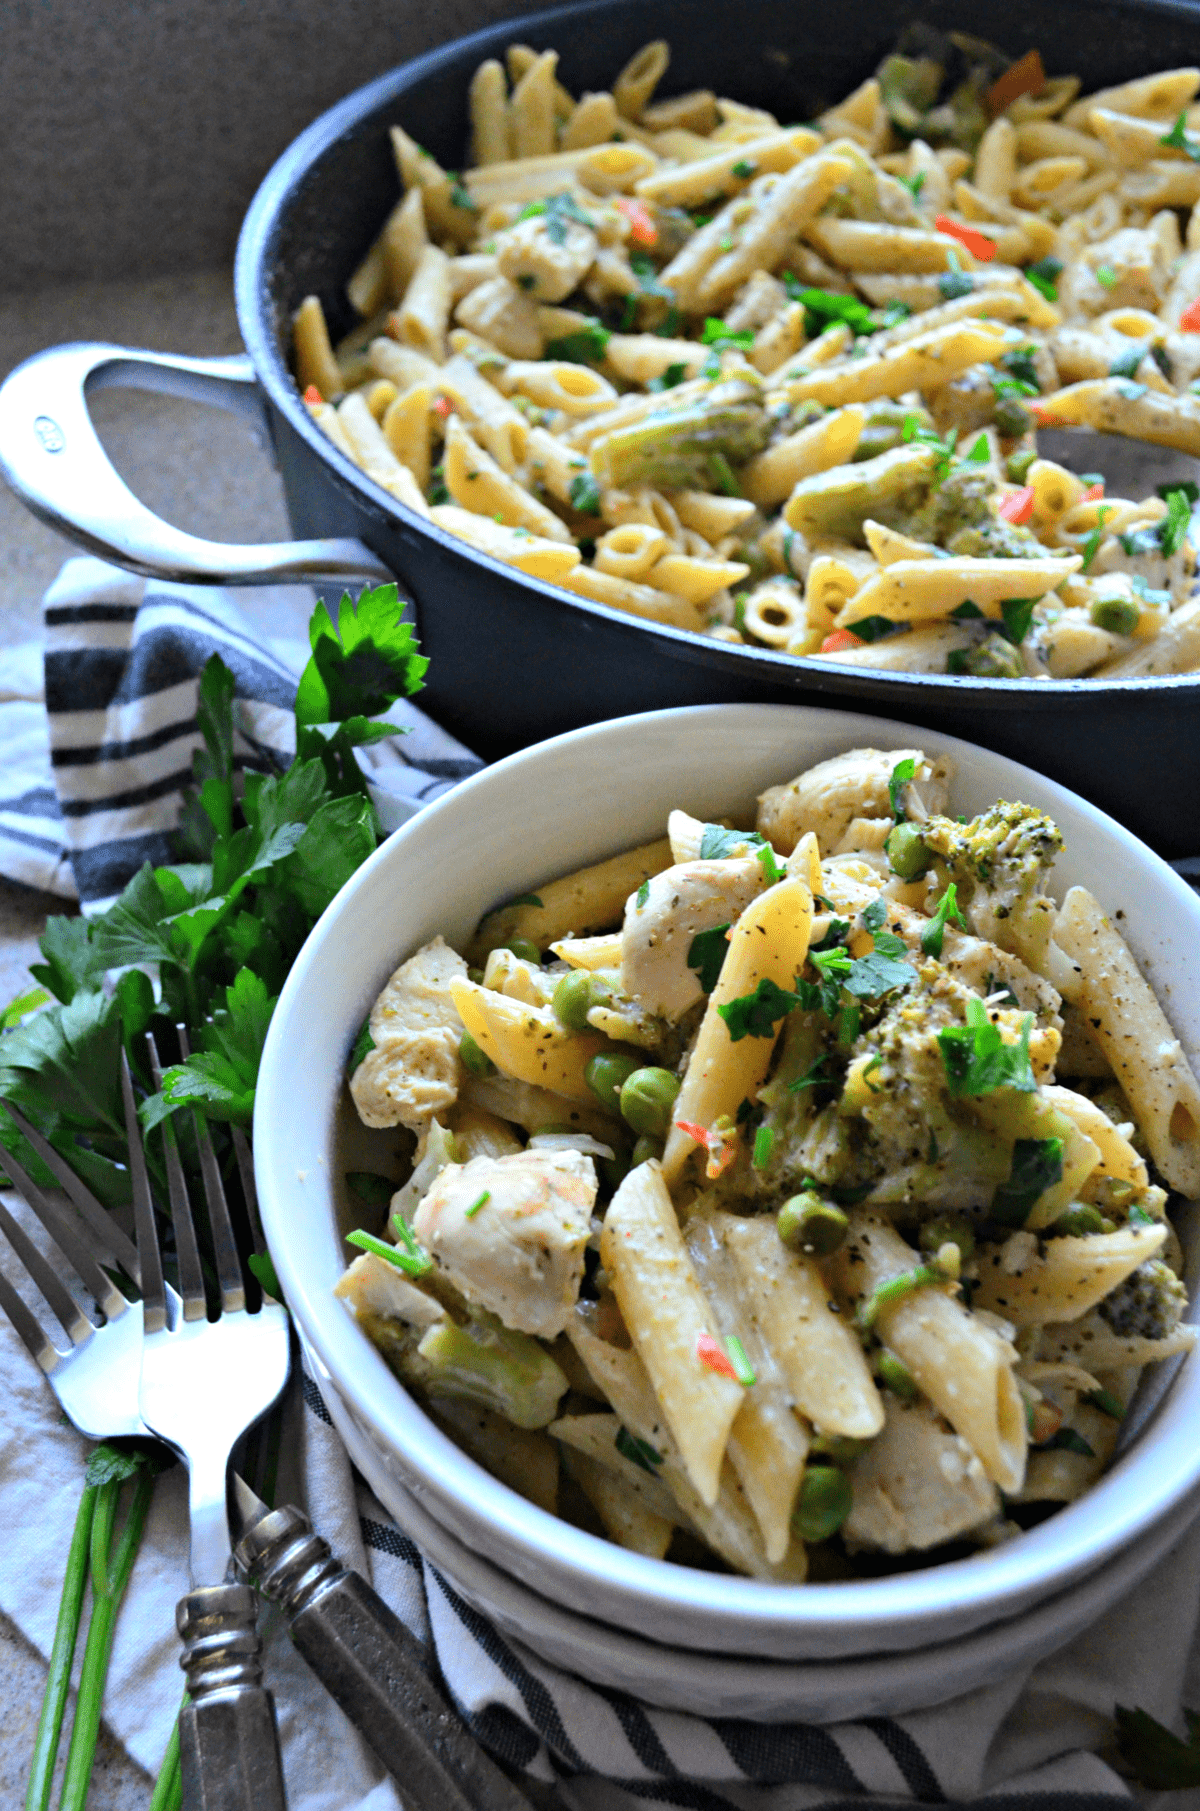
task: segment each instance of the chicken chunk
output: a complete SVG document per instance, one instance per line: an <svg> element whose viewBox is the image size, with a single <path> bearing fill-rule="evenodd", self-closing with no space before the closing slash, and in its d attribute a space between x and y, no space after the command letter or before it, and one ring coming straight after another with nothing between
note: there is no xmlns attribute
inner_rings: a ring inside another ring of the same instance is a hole
<svg viewBox="0 0 1200 1811"><path fill-rule="evenodd" d="M889 783L896 764L911 758L916 762L915 776L900 795L908 816L919 820L945 810L952 764L946 756L930 759L919 749L878 750L869 748L852 750L815 765L789 783L770 788L758 798L757 830L778 850L789 854L807 831L816 832L822 857L836 849L854 818L892 818Z"/></svg>
<svg viewBox="0 0 1200 1811"><path fill-rule="evenodd" d="M1059 304L1066 318L1078 315L1096 316L1117 309L1141 309L1155 314L1170 288L1172 259L1170 245L1159 232L1124 226L1108 238L1086 247L1077 261L1069 265L1059 292Z"/></svg>
<svg viewBox="0 0 1200 1811"><path fill-rule="evenodd" d="M413 1229L439 1267L468 1301L494 1312L507 1328L548 1339L564 1331L579 1291L597 1186L592 1159L576 1151L526 1151L495 1158L482 1156L444 1170L417 1208Z"/></svg>
<svg viewBox="0 0 1200 1811"><path fill-rule="evenodd" d="M991 1520L999 1510L999 1494L966 1442L947 1425L928 1402L906 1405L888 1395L884 1430L856 1460L851 1471L853 1506L842 1532L849 1546L878 1549L891 1554L927 1549L969 1533Z"/></svg>
<svg viewBox="0 0 1200 1811"><path fill-rule="evenodd" d="M632 895L627 903L622 937L622 986L626 993L636 996L649 1013L675 1021L702 997L699 973L687 965L692 942L697 933L733 923L767 883L762 865L754 856L727 859L690 861L669 868L651 879L644 903L639 904L640 894Z"/></svg>
<svg viewBox="0 0 1200 1811"><path fill-rule="evenodd" d="M354 1073L349 1087L360 1117L366 1125L378 1128L401 1124L420 1132L434 1114L447 1110L456 1101L459 1077L458 1046L464 1030L450 993L450 980L468 975L465 962L438 936L394 972L370 1013L369 1028L374 1045Z"/></svg>
<svg viewBox="0 0 1200 1811"><path fill-rule="evenodd" d="M596 236L578 205L570 203L570 213L559 207L519 221L496 238L496 255L499 272L538 302L559 303L579 285L595 259L598 247Z"/></svg>
<svg viewBox="0 0 1200 1811"><path fill-rule="evenodd" d="M423 1331L445 1318L445 1309L436 1299L406 1279L395 1265L371 1253L363 1253L348 1268L334 1288L334 1294L347 1302L356 1314L374 1315L401 1321L406 1325Z"/></svg>

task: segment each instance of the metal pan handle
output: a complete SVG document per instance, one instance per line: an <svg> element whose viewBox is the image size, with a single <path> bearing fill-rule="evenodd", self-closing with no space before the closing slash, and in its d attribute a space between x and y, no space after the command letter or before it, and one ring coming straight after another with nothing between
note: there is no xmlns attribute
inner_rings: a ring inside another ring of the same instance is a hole
<svg viewBox="0 0 1200 1811"><path fill-rule="evenodd" d="M225 407L261 428L264 420L253 369L247 357L199 359L103 344L71 343L39 353L18 366L0 386L0 473L35 515L95 555L142 575L195 584L266 585L329 577L392 579L394 575L365 544L349 538L243 545L202 540L168 524L134 496L109 461L91 420L86 399L90 390L106 387L142 389Z"/></svg>

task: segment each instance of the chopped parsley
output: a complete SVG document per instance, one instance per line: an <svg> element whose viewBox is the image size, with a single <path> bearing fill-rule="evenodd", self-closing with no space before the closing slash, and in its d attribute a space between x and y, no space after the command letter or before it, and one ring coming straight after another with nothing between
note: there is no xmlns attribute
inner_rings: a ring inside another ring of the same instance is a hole
<svg viewBox="0 0 1200 1811"><path fill-rule="evenodd" d="M1013 645L1018 646L1023 642L1031 627L1034 607L1039 600L1035 598L1027 599L1005 599L1000 604L1003 626L1002 633Z"/></svg>
<svg viewBox="0 0 1200 1811"><path fill-rule="evenodd" d="M548 236L553 244L561 246L566 242L568 221L591 230L592 221L580 208L569 192L564 191L530 203L518 214L518 223L534 217L544 217Z"/></svg>
<svg viewBox="0 0 1200 1811"><path fill-rule="evenodd" d="M1103 539L1103 525L1108 516L1114 512L1111 506L1101 506L1097 513L1097 526L1090 532L1082 549L1082 571L1087 573ZM1127 542L1129 537L1121 536L1122 542L1126 547L1126 552L1130 551Z"/></svg>
<svg viewBox="0 0 1200 1811"><path fill-rule="evenodd" d="M1057 301L1057 281L1064 267L1060 259L1051 256L1042 259L1028 266L1025 272L1026 277L1045 298L1053 304Z"/></svg>
<svg viewBox="0 0 1200 1811"><path fill-rule="evenodd" d="M758 850L768 846L764 838L757 832L732 830L717 824L706 823L703 828L700 844L699 855L700 860L723 859L734 857L741 853Z"/></svg>
<svg viewBox="0 0 1200 1811"><path fill-rule="evenodd" d="M1184 483L1158 486L1159 494L1167 502L1167 515L1160 525L1160 541L1164 557L1169 558L1181 548L1186 538L1192 510L1200 493L1194 481Z"/></svg>
<svg viewBox="0 0 1200 1811"><path fill-rule="evenodd" d="M737 1042L749 1035L759 1038L774 1038L777 1024L803 1002L800 994L786 992L768 977L762 977L752 994L741 996L716 1009L726 1023L731 1041Z"/></svg>
<svg viewBox="0 0 1200 1811"><path fill-rule="evenodd" d="M897 298L888 301L884 306L881 313L880 326L881 330L887 330L898 325L911 316L912 312L911 305Z"/></svg>
<svg viewBox="0 0 1200 1811"><path fill-rule="evenodd" d="M906 821L906 813L900 799L901 792L915 776L916 768L915 758L909 757L896 764L893 768L888 784L889 799L894 819L898 823Z"/></svg>
<svg viewBox="0 0 1200 1811"><path fill-rule="evenodd" d="M687 365L678 361L669 364L663 373L651 379L647 385L647 390L651 392L661 392L676 387L686 379Z"/></svg>
<svg viewBox="0 0 1200 1811"><path fill-rule="evenodd" d="M929 923L921 933L920 945L924 954L940 959L943 947L945 928L951 918L958 927L965 930L968 926L958 906L955 882L949 882Z"/></svg>
<svg viewBox="0 0 1200 1811"><path fill-rule="evenodd" d="M429 503L433 506L446 504L451 501L450 494L444 480L444 467L441 463L432 468L427 493Z"/></svg>
<svg viewBox="0 0 1200 1811"><path fill-rule="evenodd" d="M1186 112L1181 111L1169 133L1160 138L1159 142L1162 146L1183 151L1190 160L1200 164L1200 142L1185 130Z"/></svg>
<svg viewBox="0 0 1200 1811"><path fill-rule="evenodd" d="M698 933L692 938L687 954L687 966L697 973L701 990L706 996L711 994L719 977L728 947L727 934L731 925L726 923Z"/></svg>
<svg viewBox="0 0 1200 1811"><path fill-rule="evenodd" d="M971 600L966 600L948 613L952 620L983 620L984 612Z"/></svg>
<svg viewBox="0 0 1200 1811"><path fill-rule="evenodd" d="M560 359L572 363L587 364L600 362L604 359L610 334L598 321L569 334L547 342L544 354L545 359Z"/></svg>
<svg viewBox="0 0 1200 1811"><path fill-rule="evenodd" d="M464 185L458 173L447 171L451 183L450 194L451 205L475 213L479 211L478 206Z"/></svg>
<svg viewBox="0 0 1200 1811"><path fill-rule="evenodd" d="M570 504L581 513L596 516L601 514L601 495L599 485L590 472L581 472L571 479L568 489Z"/></svg>
<svg viewBox="0 0 1200 1811"><path fill-rule="evenodd" d="M937 1034L949 1093L955 1096L978 1096L1007 1086L1021 1092L1033 1092L1036 1087L1029 1056L1029 1039L1034 1017L1026 1015L1016 1045L1006 1044L998 1027L991 1020L982 999L973 996L966 1005L967 1025L946 1027Z"/></svg>
<svg viewBox="0 0 1200 1811"><path fill-rule="evenodd" d="M911 177L900 176L899 180L910 190L914 200L920 197L926 178L926 173L922 171Z"/></svg>
<svg viewBox="0 0 1200 1811"><path fill-rule="evenodd" d="M757 166L752 160L742 159L731 166L731 174L738 179L747 180L751 178L756 174Z"/></svg>
<svg viewBox="0 0 1200 1811"><path fill-rule="evenodd" d="M796 1094L808 1088L830 1083L834 1079L826 1073L829 1060L828 1055L821 1055L803 1075L787 1085L787 1093ZM817 1186L810 1180L805 1186Z"/></svg>
<svg viewBox="0 0 1200 1811"><path fill-rule="evenodd" d="M636 906L639 911L644 908L649 899L650 887L649 879L642 882L638 889L636 897Z"/></svg>
<svg viewBox="0 0 1200 1811"><path fill-rule="evenodd" d="M856 621L850 626L850 632L862 642L873 643L904 631L907 626L890 618L879 615L873 615Z"/></svg>
<svg viewBox="0 0 1200 1811"><path fill-rule="evenodd" d="M1119 353L1110 365L1108 375L1115 378L1134 379L1148 348L1147 342L1131 342L1128 348Z"/></svg>
<svg viewBox="0 0 1200 1811"><path fill-rule="evenodd" d="M986 434L981 432L969 450L964 456L965 461L971 463L986 463L990 457L990 449Z"/></svg>
<svg viewBox="0 0 1200 1811"><path fill-rule="evenodd" d="M1014 1143L1009 1178L996 1189L989 1216L1004 1226L1021 1227L1025 1225L1032 1207L1043 1191L1062 1180L1064 1147L1062 1139L1054 1137L1043 1140L1018 1140Z"/></svg>
<svg viewBox="0 0 1200 1811"><path fill-rule="evenodd" d="M1115 286L1117 279L1115 270L1109 265L1103 264L1095 269L1094 274L1098 282L1106 289L1111 289Z"/></svg>
<svg viewBox="0 0 1200 1811"><path fill-rule="evenodd" d="M784 272L782 278L790 300L801 303L805 310L805 332L810 340L831 327L841 324L849 325L856 337L872 334L879 329L870 308L858 297L803 285L791 272Z"/></svg>
<svg viewBox="0 0 1200 1811"><path fill-rule="evenodd" d="M731 347L744 350L752 347L754 342L754 332L750 330L735 331L728 328L724 320L716 317L708 317L705 321L700 343L718 350Z"/></svg>
<svg viewBox="0 0 1200 1811"><path fill-rule="evenodd" d="M544 910L542 899L535 893L529 893L518 897L508 902L508 907L529 906Z"/></svg>
<svg viewBox="0 0 1200 1811"><path fill-rule="evenodd" d="M370 1029L369 1015L364 1021L355 1039L347 1064L347 1074L352 1076L372 1049L376 1047Z"/></svg>
<svg viewBox="0 0 1200 1811"><path fill-rule="evenodd" d="M662 1463L662 1455L649 1443L630 1433L623 1424L615 1435L614 1446L616 1451L632 1463L651 1475L656 1476Z"/></svg>
<svg viewBox="0 0 1200 1811"><path fill-rule="evenodd" d="M919 416L912 414L906 416L902 428L902 438L905 443L916 441L930 446L936 453L935 478L939 485L949 474L957 445L958 429L952 429L944 439L934 429L922 426Z"/></svg>
<svg viewBox="0 0 1200 1811"><path fill-rule="evenodd" d="M974 281L971 275L960 270L948 270L938 276L938 289L943 299L948 301L958 299L974 292Z"/></svg>
<svg viewBox="0 0 1200 1811"><path fill-rule="evenodd" d="M1043 1452L1057 1450L1068 1451L1087 1458L1095 1458L1094 1448L1075 1430L1068 1427L1059 1429L1048 1439L1037 1446L1036 1450Z"/></svg>

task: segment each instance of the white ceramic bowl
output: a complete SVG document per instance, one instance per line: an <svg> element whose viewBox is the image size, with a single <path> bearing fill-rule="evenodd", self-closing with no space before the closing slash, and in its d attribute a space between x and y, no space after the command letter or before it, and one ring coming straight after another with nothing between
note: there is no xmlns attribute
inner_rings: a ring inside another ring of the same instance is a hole
<svg viewBox="0 0 1200 1811"><path fill-rule="evenodd" d="M432 1425L330 1292L345 1263L331 1182L346 1057L362 1019L394 965L439 931L460 946L485 910L547 878L659 834L673 805L705 818L749 809L760 790L846 748L919 746L954 756L954 809L971 814L999 797L1020 798L1048 809L1066 835L1054 885L1086 884L1115 912L1193 1059L1200 1048L1200 898L1130 834L1068 791L1012 762L957 740L873 717L798 707L708 706L638 716L578 731L518 754L468 781L395 834L350 881L313 932L286 982L264 1050L254 1126L256 1169L264 1226L289 1305L335 1396L382 1460L375 1487L401 1520L409 1499L465 1547L549 1600L585 1617L681 1648L789 1661L831 1659L933 1646L1017 1615L1099 1568L1179 1506L1200 1477L1200 1360L1189 1358L1129 1448L1089 1495L1013 1543L966 1561L867 1582L790 1589L650 1560L606 1543L538 1510L489 1476ZM1117 1581L1109 1595L1097 1588L1096 1614L1120 1593ZM577 1665L587 1673L587 1643L581 1639Z"/></svg>

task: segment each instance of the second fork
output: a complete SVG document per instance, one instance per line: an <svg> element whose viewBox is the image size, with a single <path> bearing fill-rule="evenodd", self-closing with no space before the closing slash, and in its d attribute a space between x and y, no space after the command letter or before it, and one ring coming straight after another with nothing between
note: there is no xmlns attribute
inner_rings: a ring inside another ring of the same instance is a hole
<svg viewBox="0 0 1200 1811"><path fill-rule="evenodd" d="M152 1198L129 1066L122 1060L122 1086L142 1290L144 1336L139 1404L145 1425L181 1455L188 1468L192 1590L178 1605L177 1620L185 1646L183 1664L193 1702L181 1714L180 1733L185 1802L217 1811L281 1811L285 1803L272 1697L262 1688L254 1595L245 1586L224 1583L231 1558L227 1500L228 1465L235 1441L278 1399L291 1365L287 1310L266 1298L255 1314L247 1312L245 1282L216 1155L204 1119L193 1114L220 1299L220 1316L209 1322L198 1240L173 1124L164 1119L162 1133L179 1272L180 1311L172 1327ZM161 1081L157 1048L148 1033L147 1046L153 1080ZM182 1056L188 1055L185 1033L179 1028Z"/></svg>

